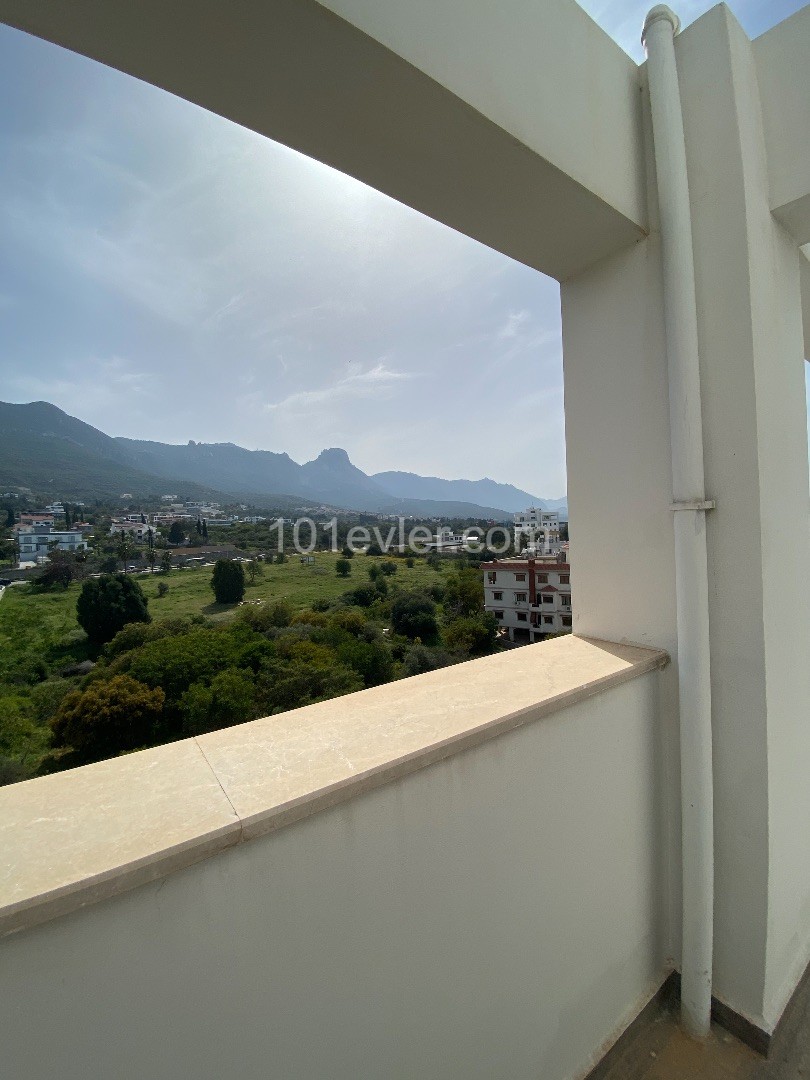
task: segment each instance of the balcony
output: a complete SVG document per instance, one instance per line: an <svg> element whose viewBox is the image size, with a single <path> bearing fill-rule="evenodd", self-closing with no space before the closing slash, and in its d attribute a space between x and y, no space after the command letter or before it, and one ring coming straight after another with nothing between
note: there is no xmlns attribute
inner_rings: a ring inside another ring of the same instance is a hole
<svg viewBox="0 0 810 1080"><path fill-rule="evenodd" d="M660 735L656 718L664 652L569 637L476 661L227 730L0 790L5 877L0 927L4 935L1 983L8 996L4 1059L16 1080L53 1075L139 1077L448 1077L529 1076L534 1062L546 1061L549 1077L581 1074L663 981L671 967L660 854L663 824L656 801Z"/></svg>
<svg viewBox="0 0 810 1080"><path fill-rule="evenodd" d="M766 1065L723 1054L723 1035L697 1049L663 1021L617 1076L779 1075L779 1033L810 957L810 666L810 510L803 358L810 356L809 7L751 41L726 5L717 5L668 41L675 96L665 115L684 120L668 145L687 149L676 200L659 183L674 172L655 168L661 130L651 113L650 64L638 65L570 0L487 4L280 0L276 4L87 0L77 5L0 0L0 13L10 24L127 72L329 164L561 282L567 456L577 637L562 638L255 723L14 787L0 793L3 846L9 866L2 911L3 1067L16 1080L58 1076L206 1080L358 1080L579 1080L645 1007L700 935L704 964L688 964L724 1022L777 1058ZM697 889L684 888L695 847L709 836ZM696 812L685 756L712 790ZM701 710L686 708L698 671L707 694ZM700 492L677 492L699 456ZM531 364L515 381L519 393L532 383Z"/></svg>

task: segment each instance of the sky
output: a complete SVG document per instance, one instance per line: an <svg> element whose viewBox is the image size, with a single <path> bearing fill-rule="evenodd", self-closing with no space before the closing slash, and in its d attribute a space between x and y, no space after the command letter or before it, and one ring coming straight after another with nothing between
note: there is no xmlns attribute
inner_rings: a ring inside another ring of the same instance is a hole
<svg viewBox="0 0 810 1080"><path fill-rule="evenodd" d="M0 401L47 400L110 434L180 443L193 439L287 452L298 462L314 458L324 447L341 446L365 472L398 469L451 478L493 477L549 499L566 494L559 291L555 282L403 206L351 178L139 81L5 27L0 29L0 321ZM649 4L632 0L583 0L582 7L638 61L643 59L638 32ZM796 0L740 0L732 8L753 37L804 5ZM675 4L685 24L713 5L697 0ZM523 372L518 394L514 380L498 375Z"/></svg>

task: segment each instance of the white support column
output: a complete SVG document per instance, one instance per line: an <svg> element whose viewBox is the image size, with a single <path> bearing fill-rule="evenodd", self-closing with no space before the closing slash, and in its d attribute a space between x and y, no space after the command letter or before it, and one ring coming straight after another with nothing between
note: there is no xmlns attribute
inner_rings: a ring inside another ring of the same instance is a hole
<svg viewBox="0 0 810 1080"><path fill-rule="evenodd" d="M772 216L753 48L727 8L719 5L680 34L675 43L684 117L696 277L706 489L718 507L707 518L715 780L715 901L714 994L766 1030L772 1030L810 954L810 663L810 511L798 245ZM575 632L658 644L671 649L675 662L674 554L671 533L669 423L654 164L648 156L651 235L638 246L562 283L562 300L573 585L576 593ZM678 866L675 686L665 682L662 722L668 765L667 836L672 867ZM673 956L679 956L678 872L670 880ZM618 534L628 540L617 548L605 542Z"/></svg>
<svg viewBox="0 0 810 1080"><path fill-rule="evenodd" d="M774 1024L807 960L810 941L810 795L810 677L806 658L810 644L810 517L799 254L796 243L772 215L754 49L727 7L718 6L681 35L676 44L685 117L700 322L706 480L719 508L708 520L715 740L716 813L717 817L715 992L768 1028Z"/></svg>

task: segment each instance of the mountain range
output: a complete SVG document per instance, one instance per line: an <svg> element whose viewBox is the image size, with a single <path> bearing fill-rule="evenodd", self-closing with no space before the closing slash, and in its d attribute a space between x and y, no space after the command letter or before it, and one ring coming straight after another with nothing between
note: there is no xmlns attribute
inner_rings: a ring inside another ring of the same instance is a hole
<svg viewBox="0 0 810 1080"><path fill-rule="evenodd" d="M324 449L316 459L300 465L285 453L246 449L231 443L206 443L191 441L183 445L112 437L46 402L14 404L0 402L0 490L23 486L44 494L73 499L112 496L131 491L134 496L155 496L169 491L184 499L246 500L279 509L314 504L372 513L448 517L478 517L499 519L532 505L560 511L567 518L566 500L549 500L492 480L449 480L396 471L368 475L353 465L343 448Z"/></svg>

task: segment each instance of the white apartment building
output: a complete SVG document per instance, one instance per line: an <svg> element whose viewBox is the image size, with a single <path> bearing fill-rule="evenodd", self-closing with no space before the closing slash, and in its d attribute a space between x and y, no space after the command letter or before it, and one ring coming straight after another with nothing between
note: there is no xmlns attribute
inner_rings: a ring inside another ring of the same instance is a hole
<svg viewBox="0 0 810 1080"><path fill-rule="evenodd" d="M149 532L153 534L156 532L154 525L137 521L123 520L125 521L113 521L110 526L109 535L114 536L125 534L130 535L139 541L144 540Z"/></svg>
<svg viewBox="0 0 810 1080"><path fill-rule="evenodd" d="M467 541L462 533L455 533L448 527L441 527L430 541L425 541L423 545L426 551L441 551L456 552L462 550Z"/></svg>
<svg viewBox="0 0 810 1080"><path fill-rule="evenodd" d="M520 553L531 547L538 554L556 553L560 546L560 528L559 511L544 510L536 507L529 507L525 511L514 514L514 538L515 550Z"/></svg>
<svg viewBox="0 0 810 1080"><path fill-rule="evenodd" d="M499 624L506 629L509 639L516 642L540 641L552 633L570 632L572 625L570 566L568 562L557 559L513 558L480 564L484 578L485 608L493 613Z"/></svg>
<svg viewBox="0 0 810 1080"><path fill-rule="evenodd" d="M154 525L170 525L176 521L195 521L194 515L184 512L161 512L159 513L154 513L150 515L151 521Z"/></svg>
<svg viewBox="0 0 810 1080"><path fill-rule="evenodd" d="M19 551L19 566L34 565L47 562L50 552L55 545L61 551L76 552L86 550L87 544L80 530L54 530L49 524L25 525L17 528L16 534Z"/></svg>

